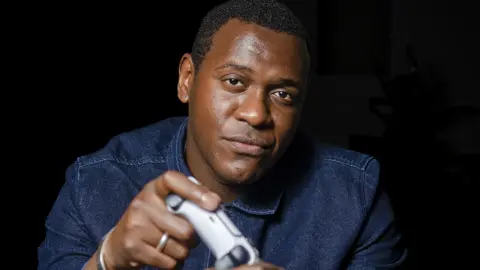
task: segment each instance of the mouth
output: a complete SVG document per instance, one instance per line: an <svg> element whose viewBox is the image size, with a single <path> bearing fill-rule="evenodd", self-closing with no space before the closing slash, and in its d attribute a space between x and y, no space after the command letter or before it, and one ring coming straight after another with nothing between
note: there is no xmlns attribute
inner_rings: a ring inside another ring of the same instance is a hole
<svg viewBox="0 0 480 270"><path fill-rule="evenodd" d="M225 138L226 143L232 151L236 153L250 156L259 157L267 152L273 147L273 143L270 143L264 140L258 139L254 139L243 137L232 137L230 138Z"/></svg>

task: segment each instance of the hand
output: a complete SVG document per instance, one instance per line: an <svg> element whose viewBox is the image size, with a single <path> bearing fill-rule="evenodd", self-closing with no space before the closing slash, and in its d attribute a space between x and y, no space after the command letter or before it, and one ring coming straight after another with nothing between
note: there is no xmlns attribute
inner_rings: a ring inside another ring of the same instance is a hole
<svg viewBox="0 0 480 270"><path fill-rule="evenodd" d="M193 202L207 210L215 210L220 202L220 197L203 186L193 183L184 175L178 172L169 171L148 183L132 201L123 215L104 243L104 258L107 269L129 269L138 268L144 265L148 265L164 269L173 269L179 261L184 260L195 243L196 235L190 223L186 220L169 212L163 199L171 192ZM169 238L163 250L157 250L158 243L164 233L168 233Z"/></svg>
<svg viewBox="0 0 480 270"><path fill-rule="evenodd" d="M234 270L284 270L284 268L277 266L274 265L270 263L262 261L261 261L256 264L252 265L244 265L231 269ZM213 268L209 268L205 270L216 270Z"/></svg>

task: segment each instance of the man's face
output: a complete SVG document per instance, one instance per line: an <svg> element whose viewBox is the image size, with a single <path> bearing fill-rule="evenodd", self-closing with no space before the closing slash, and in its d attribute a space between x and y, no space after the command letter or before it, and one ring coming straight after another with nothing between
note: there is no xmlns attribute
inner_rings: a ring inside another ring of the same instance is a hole
<svg viewBox="0 0 480 270"><path fill-rule="evenodd" d="M275 163L290 143L296 129L305 93L309 65L305 42L298 38L284 33L280 33L252 24L248 24L232 19L215 34L212 47L205 57L188 90L189 114L188 133L206 165L227 184L244 183L257 180Z"/></svg>

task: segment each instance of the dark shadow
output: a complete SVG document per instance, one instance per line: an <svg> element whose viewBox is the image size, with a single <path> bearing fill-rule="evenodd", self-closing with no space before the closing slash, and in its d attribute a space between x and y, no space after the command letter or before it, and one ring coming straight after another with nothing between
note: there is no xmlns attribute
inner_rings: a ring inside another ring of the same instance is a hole
<svg viewBox="0 0 480 270"><path fill-rule="evenodd" d="M475 130L479 130L480 116L478 108L468 107L449 107L445 93L448 85L439 78L443 77L430 67L422 67L415 57L411 48L407 48L411 66L411 72L388 80L381 78L383 88L386 98L371 98L370 110L382 120L386 126L383 138L351 137L351 149L366 152L378 158L382 165L382 182L390 196L400 225L410 250L410 255L406 269L421 269L439 266L455 265L456 270L473 264L473 250L470 241L473 231L472 219L474 200L474 165L479 161L480 151L477 146L479 135L474 135Z"/></svg>

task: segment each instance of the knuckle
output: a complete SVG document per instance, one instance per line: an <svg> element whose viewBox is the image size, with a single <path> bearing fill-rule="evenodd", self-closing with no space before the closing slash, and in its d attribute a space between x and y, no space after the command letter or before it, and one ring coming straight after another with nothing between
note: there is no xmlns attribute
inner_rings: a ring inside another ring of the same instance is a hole
<svg viewBox="0 0 480 270"><path fill-rule="evenodd" d="M136 251L136 247L137 245L135 240L131 237L126 237L123 242L123 247L129 254L134 255L135 255Z"/></svg>
<svg viewBox="0 0 480 270"><path fill-rule="evenodd" d="M137 211L143 207L143 201L139 198L134 199L131 203L130 206L130 207L132 211Z"/></svg>
<svg viewBox="0 0 480 270"><path fill-rule="evenodd" d="M170 184L172 180L176 178L175 177L176 173L173 171L169 171L171 170L167 171L166 171L161 178L164 182L168 184L169 182Z"/></svg>
<svg viewBox="0 0 480 270"><path fill-rule="evenodd" d="M126 222L125 227L126 231L129 233L133 231L135 231L141 228L143 226L142 222L143 223L141 218L132 217Z"/></svg>
<svg viewBox="0 0 480 270"><path fill-rule="evenodd" d="M177 224L176 228L176 232L181 240L190 240L195 234L195 232L192 226L192 225L185 221L181 220L180 224ZM177 217L173 217L171 218L175 218Z"/></svg>
<svg viewBox="0 0 480 270"><path fill-rule="evenodd" d="M173 187L177 185L179 181L183 181L183 179L185 176L181 173L177 171L173 171L171 170L166 172L162 175L164 176L160 178L163 183L163 184L169 188Z"/></svg>
<svg viewBox="0 0 480 270"><path fill-rule="evenodd" d="M163 178L162 177L155 179L154 179L150 181L143 187L142 192L138 195L141 196L145 196L145 194L148 194L155 190L158 184L158 181Z"/></svg>
<svg viewBox="0 0 480 270"><path fill-rule="evenodd" d="M189 250L186 248L182 248L178 250L178 257L183 260L186 259L189 253Z"/></svg>
<svg viewBox="0 0 480 270"><path fill-rule="evenodd" d="M187 240L188 240L194 237L195 233L195 232L192 226L190 225L186 225L188 226L184 226L184 228L182 232L181 233L183 237Z"/></svg>
<svg viewBox="0 0 480 270"><path fill-rule="evenodd" d="M165 268L170 269L175 269L175 268L177 265L177 261L175 260L168 260L168 261L164 263L165 267Z"/></svg>

